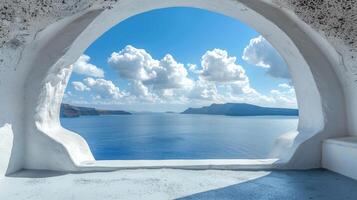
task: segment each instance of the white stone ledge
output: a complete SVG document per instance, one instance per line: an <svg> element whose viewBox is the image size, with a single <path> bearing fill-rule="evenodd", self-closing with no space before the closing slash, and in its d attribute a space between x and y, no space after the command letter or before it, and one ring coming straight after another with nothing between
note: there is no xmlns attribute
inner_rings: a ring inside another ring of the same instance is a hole
<svg viewBox="0 0 357 200"><path fill-rule="evenodd" d="M334 145L338 145L346 147L356 148L357 150L357 137L344 137L340 138L334 138L325 140L324 143Z"/></svg>
<svg viewBox="0 0 357 200"><path fill-rule="evenodd" d="M336 138L328 139L323 142L322 153L322 165L323 167L336 172L347 176L352 178L357 179L357 137L344 137L340 138Z"/></svg>

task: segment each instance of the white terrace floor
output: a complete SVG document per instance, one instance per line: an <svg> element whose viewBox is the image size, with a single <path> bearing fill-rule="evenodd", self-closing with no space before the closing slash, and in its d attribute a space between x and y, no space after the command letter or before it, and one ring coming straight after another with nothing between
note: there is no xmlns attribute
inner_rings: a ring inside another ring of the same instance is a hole
<svg viewBox="0 0 357 200"><path fill-rule="evenodd" d="M36 200L66 200L75 199L84 200L127 199L133 200L137 199L197 199L242 199L246 200L267 199L294 199L298 200L311 199L325 200L330 199L342 200L351 199L357 199L357 181L345 177L326 170L292 171L246 171L190 170L160 169L151 169L143 170L125 170L110 172L106 172L71 174L63 174L55 172L31 171L22 171L11 176L0 179L0 199L3 200L31 199Z"/></svg>

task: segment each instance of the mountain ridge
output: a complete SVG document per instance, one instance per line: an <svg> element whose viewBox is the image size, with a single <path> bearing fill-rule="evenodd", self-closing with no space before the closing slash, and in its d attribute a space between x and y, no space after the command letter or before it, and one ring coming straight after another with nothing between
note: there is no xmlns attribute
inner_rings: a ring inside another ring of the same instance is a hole
<svg viewBox="0 0 357 200"><path fill-rule="evenodd" d="M126 111L118 110L107 110L99 109L88 107L75 106L68 104L61 104L60 115L60 117L67 118L71 118L83 116L88 115L131 115L132 113Z"/></svg>
<svg viewBox="0 0 357 200"><path fill-rule="evenodd" d="M189 108L182 112L180 113L183 114L204 114L217 115L240 116L256 116L273 115L294 116L298 116L298 109L284 108L280 108L264 107L246 103L232 103L218 104L214 103L209 106L205 106L198 108Z"/></svg>

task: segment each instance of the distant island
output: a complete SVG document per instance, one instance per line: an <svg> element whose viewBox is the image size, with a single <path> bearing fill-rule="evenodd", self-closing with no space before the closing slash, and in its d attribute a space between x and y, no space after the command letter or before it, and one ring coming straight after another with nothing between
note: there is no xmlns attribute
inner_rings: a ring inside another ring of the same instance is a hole
<svg viewBox="0 0 357 200"><path fill-rule="evenodd" d="M69 118L77 117L87 115L131 115L131 113L129 112L118 110L105 110L87 107L83 107L75 106L68 104L61 104L60 115L60 117Z"/></svg>
<svg viewBox="0 0 357 200"><path fill-rule="evenodd" d="M242 103L226 103L224 104L212 104L209 106L207 106L199 108L189 108L187 109L183 112L180 114L202 114L217 115L240 116L258 116L273 115L294 116L298 116L298 109L278 108L263 107L250 104Z"/></svg>

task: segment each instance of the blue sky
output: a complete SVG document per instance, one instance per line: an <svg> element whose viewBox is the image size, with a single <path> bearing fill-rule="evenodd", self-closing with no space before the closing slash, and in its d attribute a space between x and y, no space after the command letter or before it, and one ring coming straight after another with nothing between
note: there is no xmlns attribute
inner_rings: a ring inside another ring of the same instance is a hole
<svg viewBox="0 0 357 200"><path fill-rule="evenodd" d="M212 103L237 102L245 102L274 107L296 107L295 95L287 69L283 60L270 44L257 32L239 21L223 15L195 8L167 8L147 12L129 18L113 27L94 42L74 65L74 70L68 84L63 102L79 105L87 105L104 108L133 110L134 111L163 111L167 110L180 111L190 106L200 106Z"/></svg>

